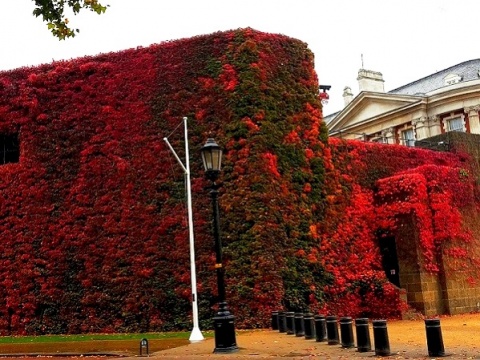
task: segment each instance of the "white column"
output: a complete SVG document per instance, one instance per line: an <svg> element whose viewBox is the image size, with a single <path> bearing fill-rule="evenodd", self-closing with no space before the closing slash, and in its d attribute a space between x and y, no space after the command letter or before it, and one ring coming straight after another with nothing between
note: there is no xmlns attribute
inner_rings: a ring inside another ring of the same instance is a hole
<svg viewBox="0 0 480 360"><path fill-rule="evenodd" d="M428 125L428 120L426 116L421 116L423 117L417 118L412 120L412 124L415 130L415 139L417 140L421 140L429 137L430 133Z"/></svg>
<svg viewBox="0 0 480 360"><path fill-rule="evenodd" d="M440 118L438 115L428 116L428 121L430 133L430 136L434 136L439 135L442 133L441 129Z"/></svg>
<svg viewBox="0 0 480 360"><path fill-rule="evenodd" d="M466 107L465 106L464 111L468 116L469 125L470 129L470 133L475 134L480 134L480 123L479 116L480 104L475 106Z"/></svg>

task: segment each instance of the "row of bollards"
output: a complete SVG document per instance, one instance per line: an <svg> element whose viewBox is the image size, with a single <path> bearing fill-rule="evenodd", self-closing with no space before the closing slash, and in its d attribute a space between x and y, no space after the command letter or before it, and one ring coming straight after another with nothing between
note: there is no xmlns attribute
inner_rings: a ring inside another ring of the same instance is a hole
<svg viewBox="0 0 480 360"><path fill-rule="evenodd" d="M310 313L298 313L292 312L274 311L272 314L272 321L271 325L272 329L288 335L293 335L307 339L314 339L318 342L322 342L326 341L328 345L335 345L339 344L344 348L351 348L355 347L353 328L353 321L351 317L343 317L319 315L314 315ZM445 356L445 353L439 319L425 319L428 354L431 357L438 357ZM374 343L375 356L387 356L391 354L386 320L372 320ZM358 352L365 352L372 351L368 318L357 318L355 321L355 332L357 343L356 347Z"/></svg>

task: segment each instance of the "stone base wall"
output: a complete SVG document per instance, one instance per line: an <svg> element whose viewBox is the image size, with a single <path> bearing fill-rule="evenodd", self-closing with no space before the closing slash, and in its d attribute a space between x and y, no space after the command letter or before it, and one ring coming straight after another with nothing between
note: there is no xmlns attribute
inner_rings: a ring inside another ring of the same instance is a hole
<svg viewBox="0 0 480 360"><path fill-rule="evenodd" d="M395 239L398 258L400 287L405 290L407 304L417 311L428 316L438 314L444 314L445 308L443 297L441 278L436 274L427 273L424 268L417 232L417 227L414 220L411 216L406 216L402 218L402 226L399 226L395 235Z"/></svg>
<svg viewBox="0 0 480 360"><path fill-rule="evenodd" d="M403 297L411 308L427 316L431 316L443 314L459 314L480 311L480 279L478 267L470 258L461 260L444 255L440 265L441 271L432 275L425 270L418 241L415 221L407 216L402 219L402 225L395 234L395 240L398 257L400 287L404 290ZM469 209L462 215L465 220L464 226L472 230L473 241L465 247L471 258L480 258L480 216L475 209Z"/></svg>
<svg viewBox="0 0 480 360"><path fill-rule="evenodd" d="M480 288L479 279L474 277L476 275L473 270L471 271L458 271L446 272L446 285L443 294L447 309L447 313L452 315L480 311Z"/></svg>
<svg viewBox="0 0 480 360"><path fill-rule="evenodd" d="M429 274L424 269L418 241L417 228L413 220L407 217L403 219L402 227L395 235L398 255L400 282L401 288L405 290L402 296L412 308L428 316L444 314L458 314L480 311L480 262L474 259L480 259L480 214L476 208L463 208L462 212L463 226L471 232L473 239L469 244L463 243L462 245L468 253L468 259L451 258L443 254L443 259L440 263L441 271L437 274ZM438 151L461 151L469 153L475 160L472 164L473 176L480 182L480 135L457 132L451 132L428 138L424 141L417 141L415 146ZM451 246L457 246L458 243L453 242ZM480 194L474 194L479 198Z"/></svg>
<svg viewBox="0 0 480 360"><path fill-rule="evenodd" d="M424 313L424 301L422 283L418 272L412 272L408 273L400 272L400 277L401 287L405 290L407 303L412 307L418 311Z"/></svg>
<svg viewBox="0 0 480 360"><path fill-rule="evenodd" d="M423 314L428 316L445 313L445 307L442 288L439 278L436 274L430 274L420 271L419 272L406 274L402 275L402 286L405 290L407 303L413 308Z"/></svg>
<svg viewBox="0 0 480 360"><path fill-rule="evenodd" d="M430 316L438 314L444 314L445 310L441 284L439 280L439 276L437 274L433 274L422 272L421 275L422 287L424 306L424 313L426 316Z"/></svg>

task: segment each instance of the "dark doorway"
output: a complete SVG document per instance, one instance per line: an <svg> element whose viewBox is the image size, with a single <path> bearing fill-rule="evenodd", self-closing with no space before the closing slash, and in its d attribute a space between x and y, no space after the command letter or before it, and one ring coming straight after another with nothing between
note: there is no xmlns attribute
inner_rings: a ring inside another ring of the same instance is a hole
<svg viewBox="0 0 480 360"><path fill-rule="evenodd" d="M11 163L19 163L19 143L18 134L0 134L0 165Z"/></svg>
<svg viewBox="0 0 480 360"><path fill-rule="evenodd" d="M395 237L391 236L385 237L380 237L379 242L380 249L382 257L382 263L386 276L390 282L399 287L400 287L399 273L399 269L397 253L396 248Z"/></svg>

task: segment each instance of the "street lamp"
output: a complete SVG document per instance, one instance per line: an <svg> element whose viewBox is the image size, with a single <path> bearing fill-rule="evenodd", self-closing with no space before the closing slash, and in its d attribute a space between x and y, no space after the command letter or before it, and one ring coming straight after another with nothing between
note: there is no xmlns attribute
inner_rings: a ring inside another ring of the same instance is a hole
<svg viewBox="0 0 480 360"><path fill-rule="evenodd" d="M224 269L222 263L222 245L220 239L219 212L218 199L218 191L219 185L215 183L220 173L222 156L222 150L213 138L209 138L205 144L201 149L201 153L205 171L206 178L212 181L210 193L212 199L213 211L213 232L215 245L216 261L215 267L217 278L218 300L218 310L213 319L214 324L215 342L215 346L214 353L229 353L238 351L236 340L234 322L234 316L230 312L227 305L225 292Z"/></svg>

